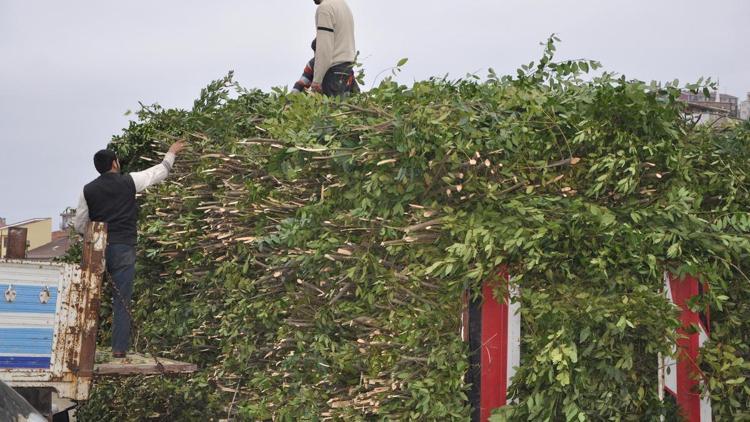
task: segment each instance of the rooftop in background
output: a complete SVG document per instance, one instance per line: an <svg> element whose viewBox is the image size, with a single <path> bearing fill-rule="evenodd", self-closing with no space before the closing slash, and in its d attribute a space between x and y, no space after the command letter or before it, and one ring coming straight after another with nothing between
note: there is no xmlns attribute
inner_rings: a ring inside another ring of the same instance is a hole
<svg viewBox="0 0 750 422"><path fill-rule="evenodd" d="M52 218L34 218L10 224L6 224L0 227L0 257L6 257L9 240L9 232L18 228L26 230L26 255L28 259L39 261L50 261L65 254L70 246L67 232L52 232Z"/></svg>
<svg viewBox="0 0 750 422"><path fill-rule="evenodd" d="M740 118L738 97L727 94L721 94L716 90L707 97L702 93L695 94L688 91L683 91L679 100L689 103L690 107L725 115L731 118Z"/></svg>
<svg viewBox="0 0 750 422"><path fill-rule="evenodd" d="M15 223L10 224L0 225L0 229L3 229L13 227L22 226L33 223L46 220L50 220L50 218L32 218L34 219L30 219Z"/></svg>
<svg viewBox="0 0 750 422"><path fill-rule="evenodd" d="M735 103L738 101L738 97L728 94L718 94L717 92L711 93L709 97L707 97L702 93L694 94L690 92L683 92L679 99L684 101L695 102L710 102L731 103ZM719 101L717 101L717 93L719 97Z"/></svg>
<svg viewBox="0 0 750 422"><path fill-rule="evenodd" d="M51 237L52 241L58 240L60 239L69 237L69 232L66 230L58 230L60 231L55 231L51 233Z"/></svg>
<svg viewBox="0 0 750 422"><path fill-rule="evenodd" d="M67 231L56 231L52 233L52 241L44 245L38 247L27 252L26 257L27 260L50 262L66 254L71 245L71 240Z"/></svg>

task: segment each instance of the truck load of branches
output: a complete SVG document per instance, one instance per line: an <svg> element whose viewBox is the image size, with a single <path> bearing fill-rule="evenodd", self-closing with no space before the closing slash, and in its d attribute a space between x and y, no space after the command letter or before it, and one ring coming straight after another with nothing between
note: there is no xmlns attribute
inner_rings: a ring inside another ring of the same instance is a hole
<svg viewBox="0 0 750 422"><path fill-rule="evenodd" d="M200 371L187 377L148 377L101 380L79 413L80 420L466 420L471 413L466 377L472 351L460 337L463 293L480 294L481 283L503 266L520 294L522 356L510 389L511 403L496 415L497 420L654 420L675 411L659 399L656 356L673 354L680 313L664 296L663 271L695 275L710 288L690 306L711 311L711 334L697 362L717 420L737 420L750 415L750 124L700 125L690 118L678 98L683 88L701 92L706 85L649 84L602 71L594 60L554 61L554 40L550 40L540 61L522 66L515 75L422 80L408 87L387 79L368 92L342 99L242 89L228 76L205 87L191 110L144 106L133 123L111 141L125 169L139 170L161 160L157 153L175 138L188 138L190 147L181 155L169 180L141 197L139 255L134 308L135 350L197 363ZM106 310L100 340L107 345Z"/></svg>

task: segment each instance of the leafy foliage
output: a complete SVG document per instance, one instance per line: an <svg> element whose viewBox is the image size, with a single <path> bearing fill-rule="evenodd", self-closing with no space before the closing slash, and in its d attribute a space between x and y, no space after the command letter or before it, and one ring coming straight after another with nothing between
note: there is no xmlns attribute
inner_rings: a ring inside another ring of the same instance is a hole
<svg viewBox="0 0 750 422"><path fill-rule="evenodd" d="M503 263L522 292L523 358L511 388L515 403L495 415L496 420L645 420L674 412L657 400L656 353L670 353L678 315L661 293L663 270L700 275L712 289L694 305L712 307L712 340L701 357L717 418L732 420L750 416L749 260L748 169L750 127L746 125L714 130L695 126L683 117L678 84L649 85L609 73L583 78L600 65L591 61L554 62L554 39L550 39L541 61L523 66L517 75L453 81L433 79L405 87L388 79L370 92L341 101L322 97L248 91L235 86L230 76L207 87L190 111L143 107L134 123L111 143L131 170L153 164L169 138L189 137L192 149L178 159L174 177L142 198L141 239L135 309L137 349L198 363L202 371L189 378L102 381L80 413L81 420L119 419L194 420L243 419L467 419L469 414L464 379L470 352L459 336L462 291L477 287Z"/></svg>

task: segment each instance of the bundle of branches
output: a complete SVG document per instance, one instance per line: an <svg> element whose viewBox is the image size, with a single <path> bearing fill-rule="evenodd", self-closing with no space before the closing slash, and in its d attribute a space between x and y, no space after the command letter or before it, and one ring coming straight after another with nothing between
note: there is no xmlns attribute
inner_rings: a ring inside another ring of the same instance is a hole
<svg viewBox="0 0 750 422"><path fill-rule="evenodd" d="M540 62L522 66L517 75L455 81L432 79L406 87L389 80L369 92L346 100L242 90L228 77L207 86L191 111L144 107L136 121L112 142L127 168L140 169L161 159L158 155L174 137L188 137L191 149L178 158L174 176L142 197L140 250L135 309L136 349L198 363L202 371L188 378L147 378L101 381L80 413L82 419L240 420L355 419L468 419L466 374L470 351L459 335L462 292L472 291L504 264L521 292L523 356L511 389L513 402L500 416L515 420L641 420L669 414L657 391L657 353L671 354L678 313L662 294L663 270L699 275L711 288L694 306L711 308L713 327L701 363L717 416L727 420L750 415L750 320L748 159L750 155L750 126L708 128L684 118L678 84L650 85L608 73L582 78L599 64L591 61L553 61L554 44L551 39Z"/></svg>

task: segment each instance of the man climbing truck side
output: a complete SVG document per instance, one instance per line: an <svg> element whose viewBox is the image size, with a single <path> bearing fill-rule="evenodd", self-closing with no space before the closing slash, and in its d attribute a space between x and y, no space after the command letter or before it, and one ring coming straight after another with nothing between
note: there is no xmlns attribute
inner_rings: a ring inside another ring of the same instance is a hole
<svg viewBox="0 0 750 422"><path fill-rule="evenodd" d="M356 86L353 70L354 61L356 56L353 15L345 0L313 0L318 6L316 13L317 48L315 55L314 77L311 89L317 92L321 92L328 96L347 96Z"/></svg>
<svg viewBox="0 0 750 422"><path fill-rule="evenodd" d="M89 221L105 222L108 226L108 244L106 250L106 269L114 283L113 302L113 319L112 350L114 358L124 358L129 347L131 322L129 309L131 300L135 273L135 248L137 237L137 224L138 208L135 194L166 179L173 166L176 155L185 147L184 141L178 141L172 145L161 163L144 171L127 174L121 174L120 164L115 153L109 150L100 150L94 156L94 164L100 176L85 186L81 195L74 222L77 232L83 235Z"/></svg>

